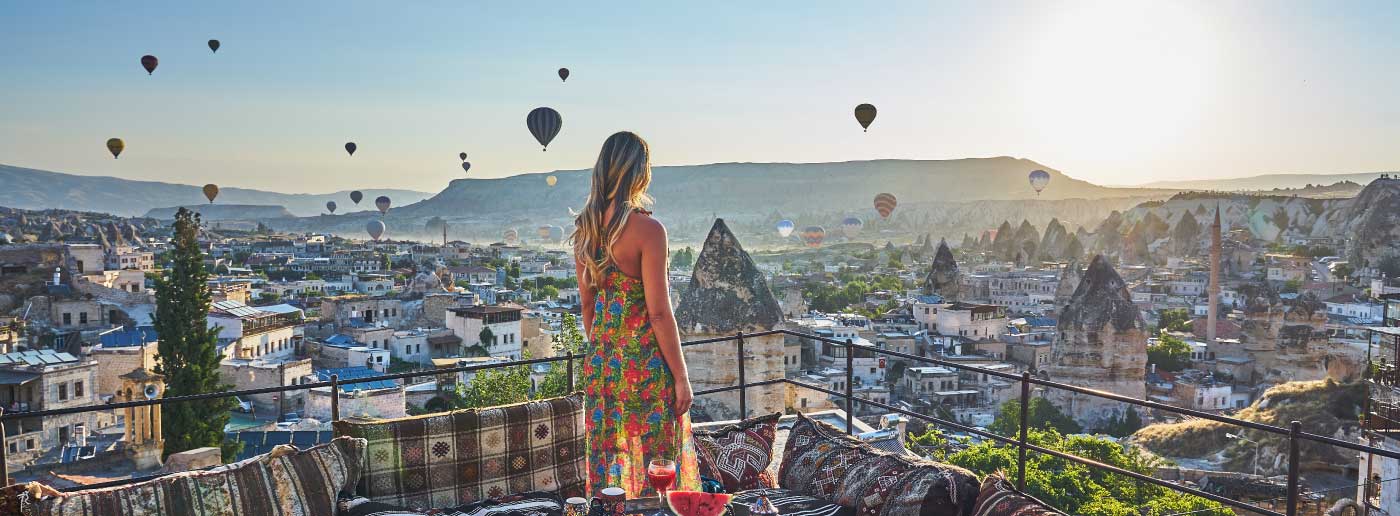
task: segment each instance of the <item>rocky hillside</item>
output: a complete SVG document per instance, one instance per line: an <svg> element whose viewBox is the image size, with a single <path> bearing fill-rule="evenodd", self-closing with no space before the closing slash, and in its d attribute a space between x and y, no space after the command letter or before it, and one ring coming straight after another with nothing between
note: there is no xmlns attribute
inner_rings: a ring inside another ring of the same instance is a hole
<svg viewBox="0 0 1400 516"><path fill-rule="evenodd" d="M255 220L294 217L292 213L282 206L242 205L217 203L219 204L203 204L182 206L199 214L203 220ZM176 212L180 207L151 209L143 217L164 220L173 220Z"/></svg>
<svg viewBox="0 0 1400 516"><path fill-rule="evenodd" d="M112 177L75 175L4 165L0 165L0 205L28 209L66 209L109 213L124 216L138 216L153 208L183 205L204 204L206 200L200 186L148 181L138 181ZM429 193L392 189L364 189L365 200L357 208L350 200L346 191L323 194L292 194L230 187L222 189L217 200L221 203L282 206L297 216L309 216L324 213L326 201L337 201L342 212L358 209L373 209L373 199L380 195L388 195L398 204L407 204L429 197Z"/></svg>
<svg viewBox="0 0 1400 516"><path fill-rule="evenodd" d="M153 219L127 218L108 214L65 210L28 210L0 207L0 245L14 243L65 242L92 242L106 247L142 243L143 239L166 232L165 225Z"/></svg>

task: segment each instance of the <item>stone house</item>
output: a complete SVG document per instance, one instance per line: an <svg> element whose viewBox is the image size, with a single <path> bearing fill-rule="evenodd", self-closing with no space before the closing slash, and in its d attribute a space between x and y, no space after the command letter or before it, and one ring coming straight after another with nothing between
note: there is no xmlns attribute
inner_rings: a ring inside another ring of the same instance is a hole
<svg viewBox="0 0 1400 516"><path fill-rule="evenodd" d="M97 404L97 362L52 350L40 350L0 354L0 405L4 405L6 414L77 407ZM5 429L4 443L7 453L6 460L12 471L20 469L21 465L45 455L58 452L64 444L72 442L96 428L99 412L87 412L40 418L25 418L8 422Z"/></svg>

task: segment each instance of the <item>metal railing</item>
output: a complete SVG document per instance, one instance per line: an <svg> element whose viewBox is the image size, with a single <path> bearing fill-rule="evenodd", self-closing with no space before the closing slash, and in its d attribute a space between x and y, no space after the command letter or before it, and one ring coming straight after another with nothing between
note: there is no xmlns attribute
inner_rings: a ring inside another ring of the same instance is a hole
<svg viewBox="0 0 1400 516"><path fill-rule="evenodd" d="M1220 503L1225 506L1270 516L1297 516L1301 491L1299 485L1300 443L1309 441L1399 460L1400 453L1304 431L1299 421L1292 421L1288 427L1275 426L1037 378L1026 372L1015 374L956 362L859 345L863 351L919 363L942 366L1020 382L1019 433L1015 437L1002 436L958 422L900 408L891 404L855 396L854 351L857 347L850 339L840 340L790 330L781 329L683 342L684 347L732 341L736 347L737 385L695 391L696 396L737 391L741 419L748 416L747 396L749 388L788 384L834 396L844 401L847 433L852 433L855 404L859 403L918 419L937 426L976 435L1017 449L1016 484L1025 489L1027 453L1041 453ZM1288 443L1286 512L1281 513L1241 501L1034 444L1027 438L1029 409L1033 385L1116 401L1140 407L1202 419L1286 437ZM783 378L772 378L751 382L747 378L745 362L745 340L773 335L790 336L844 347L846 362L844 392ZM203 400L330 387L332 392L330 409L332 420L339 420L340 378L333 374L329 381L292 385L162 398L0 415L0 435L4 425L17 420ZM570 352L562 356L448 368L423 370L355 378L347 383L393 380L565 361L568 390L573 391L575 383L574 361L585 356ZM150 476L82 486L86 488L108 487L157 478ZM7 446L0 446L0 479L8 479Z"/></svg>

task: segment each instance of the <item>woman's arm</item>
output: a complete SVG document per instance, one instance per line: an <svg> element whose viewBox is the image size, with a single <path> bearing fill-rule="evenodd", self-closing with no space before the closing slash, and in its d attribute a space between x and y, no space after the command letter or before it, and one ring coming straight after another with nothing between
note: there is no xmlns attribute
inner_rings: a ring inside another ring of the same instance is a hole
<svg viewBox="0 0 1400 516"><path fill-rule="evenodd" d="M582 320L581 324L583 328L585 341L591 337L591 328L594 318L595 302L594 304L595 292L595 288L592 282L587 276L587 270L584 265L582 260L576 255L576 278L578 279L579 299ZM575 352L582 352L582 350L578 350Z"/></svg>
<svg viewBox="0 0 1400 516"><path fill-rule="evenodd" d="M641 272L645 299L652 329L661 352L674 377L676 397L675 413L679 415L688 411L694 399L688 376L688 372L680 345L680 338L669 295L669 281L667 268L668 252L667 234L663 225L653 219L645 218L648 223L638 225L642 232Z"/></svg>

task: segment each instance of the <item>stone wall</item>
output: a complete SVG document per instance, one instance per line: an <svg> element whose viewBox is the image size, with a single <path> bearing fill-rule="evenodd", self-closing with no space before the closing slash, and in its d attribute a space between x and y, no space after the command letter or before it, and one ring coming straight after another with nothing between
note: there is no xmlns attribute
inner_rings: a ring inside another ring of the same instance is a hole
<svg viewBox="0 0 1400 516"><path fill-rule="evenodd" d="M400 386L393 389L381 389L366 391L353 395L345 394L340 397L339 404L340 415L342 419L354 417L386 418L402 417L406 415L406 400L404 387ZM332 421L330 388L319 388L306 392L306 407L303 417L323 422Z"/></svg>
<svg viewBox="0 0 1400 516"><path fill-rule="evenodd" d="M235 360L225 360L220 365L220 375L223 380L233 385L233 390L243 390L292 385L300 382L303 377L313 374L311 359L292 359L284 362ZM301 412L306 408L306 390L298 390L278 393L251 394L242 400L254 403L254 413L279 415L290 412ZM286 396L285 401L279 401L279 396Z"/></svg>
<svg viewBox="0 0 1400 516"><path fill-rule="evenodd" d="M693 390L697 391L738 385L738 362L735 341L726 341L683 348ZM750 383L784 377L785 340L783 335L769 335L756 338L745 338L745 380ZM739 412L739 391L696 396L697 420L715 421L741 419ZM747 388L747 401L748 417L783 411L787 405L787 394L782 384ZM703 334L683 334L682 341L721 337L721 335Z"/></svg>
<svg viewBox="0 0 1400 516"><path fill-rule="evenodd" d="M120 376L142 368L154 371L158 346L157 342L152 342L137 346L129 346L108 348L102 347L95 348L90 354L97 364L97 390L95 394L99 400L104 396L114 395L122 383Z"/></svg>

